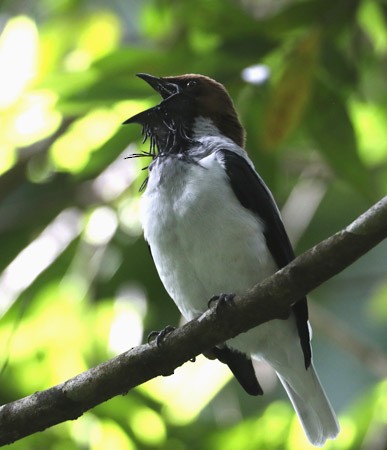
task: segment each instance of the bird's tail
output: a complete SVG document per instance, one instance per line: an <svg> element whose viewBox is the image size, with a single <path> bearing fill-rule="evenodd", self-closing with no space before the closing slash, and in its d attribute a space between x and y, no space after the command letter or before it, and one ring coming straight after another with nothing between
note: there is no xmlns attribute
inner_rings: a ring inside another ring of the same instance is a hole
<svg viewBox="0 0 387 450"><path fill-rule="evenodd" d="M303 374L295 373L290 372L282 375L276 372L287 393L299 418L303 428L309 440L313 445L322 447L327 439L333 439L339 434L339 427L336 416L326 395L312 364L311 364L307 370L303 369Z"/></svg>

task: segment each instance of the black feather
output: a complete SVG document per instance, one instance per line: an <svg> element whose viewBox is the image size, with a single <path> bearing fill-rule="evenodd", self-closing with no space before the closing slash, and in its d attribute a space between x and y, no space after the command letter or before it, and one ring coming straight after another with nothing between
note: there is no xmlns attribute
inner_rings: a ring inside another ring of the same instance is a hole
<svg viewBox="0 0 387 450"><path fill-rule="evenodd" d="M251 359L241 352L231 349L225 346L221 347L222 348L216 347L210 350L216 357L220 361L225 364L227 364L235 377L248 394L256 396L257 395L263 395L263 391L257 379Z"/></svg>
<svg viewBox="0 0 387 450"><path fill-rule="evenodd" d="M285 266L294 259L294 253L274 200L269 190L263 181L244 158L232 151L226 150L221 150L223 163L232 188L236 196L242 205L254 213L265 225L264 235L266 240L267 245L279 269ZM305 367L308 368L311 362L311 350L308 323L308 310L306 297L304 297L297 302L292 308L294 313L301 345L304 355Z"/></svg>

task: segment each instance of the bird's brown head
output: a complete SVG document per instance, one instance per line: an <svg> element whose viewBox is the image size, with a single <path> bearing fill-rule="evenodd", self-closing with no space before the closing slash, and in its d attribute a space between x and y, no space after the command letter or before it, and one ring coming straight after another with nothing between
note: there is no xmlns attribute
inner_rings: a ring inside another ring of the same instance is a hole
<svg viewBox="0 0 387 450"><path fill-rule="evenodd" d="M224 86L216 81L206 76L195 74L189 74L156 78L146 74L137 74L149 84L162 96L163 100L159 105L135 116L125 123L137 122L144 125L144 120L152 120L156 122L167 116L174 122L180 123L184 129L184 133L190 138L195 139L213 134L220 134L230 139L240 146L244 147L244 130L240 122L232 101Z"/></svg>

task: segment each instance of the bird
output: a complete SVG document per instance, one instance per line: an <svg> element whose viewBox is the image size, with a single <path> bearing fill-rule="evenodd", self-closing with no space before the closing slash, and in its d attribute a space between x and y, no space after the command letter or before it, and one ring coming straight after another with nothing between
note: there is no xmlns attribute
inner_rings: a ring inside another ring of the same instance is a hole
<svg viewBox="0 0 387 450"><path fill-rule="evenodd" d="M193 320L207 310L209 299L228 300L229 296L241 294L288 264L295 256L272 193L258 173L245 148L245 132L230 96L222 84L205 75L191 74L161 77L140 73L139 77L149 84L162 97L159 104L128 119L124 124L135 123L142 125L145 140L150 137L150 150L133 156L148 156L152 158L140 202L140 214L143 231L160 278L166 290L186 320ZM296 412L307 437L314 446L323 446L327 439L335 439L339 432L339 423L313 366L306 298L301 298L292 306L289 318L272 320L233 338L211 350L211 355L227 365L246 392L252 395L263 395L252 361L265 361L274 369Z"/></svg>

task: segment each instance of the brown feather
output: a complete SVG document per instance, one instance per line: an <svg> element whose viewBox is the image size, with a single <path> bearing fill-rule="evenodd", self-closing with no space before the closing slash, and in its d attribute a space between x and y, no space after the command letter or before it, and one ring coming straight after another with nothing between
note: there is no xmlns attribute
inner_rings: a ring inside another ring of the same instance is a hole
<svg viewBox="0 0 387 450"><path fill-rule="evenodd" d="M197 85L193 88L192 93L196 101L197 107L197 115L210 118L221 133L232 140L238 145L243 148L245 143L245 133L238 116L231 98L222 84L206 76L197 74L187 74L183 75L163 77L164 79L179 84L193 80L197 81Z"/></svg>

